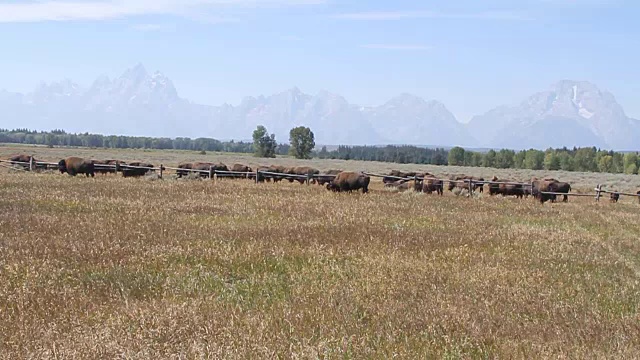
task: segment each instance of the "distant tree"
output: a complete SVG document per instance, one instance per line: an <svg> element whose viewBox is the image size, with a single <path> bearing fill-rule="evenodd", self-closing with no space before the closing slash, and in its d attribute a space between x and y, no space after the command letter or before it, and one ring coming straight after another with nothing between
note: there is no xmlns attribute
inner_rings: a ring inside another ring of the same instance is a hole
<svg viewBox="0 0 640 360"><path fill-rule="evenodd" d="M448 158L448 165L458 166L462 166L464 165L465 155L465 151L463 148L459 147L454 147L449 151Z"/></svg>
<svg viewBox="0 0 640 360"><path fill-rule="evenodd" d="M542 151L531 149L526 151L524 162L524 167L528 169L539 170L543 169L544 159L545 155Z"/></svg>
<svg viewBox="0 0 640 360"><path fill-rule="evenodd" d="M638 163L638 157L636 153L626 153L623 158L624 172L627 174L637 174L638 172L637 161Z"/></svg>
<svg viewBox="0 0 640 360"><path fill-rule="evenodd" d="M484 167L495 167L496 165L496 156L497 156L496 152L492 149L485 154L483 158L482 165Z"/></svg>
<svg viewBox="0 0 640 360"><path fill-rule="evenodd" d="M314 135L310 128L301 126L290 129L289 139L290 143L289 154L293 156L298 159L309 159L315 146L315 142Z"/></svg>
<svg viewBox="0 0 640 360"><path fill-rule="evenodd" d="M471 166L476 167L478 167L482 166L483 156L483 154L479 152L473 152L472 161L472 162Z"/></svg>
<svg viewBox="0 0 640 360"><path fill-rule="evenodd" d="M555 151L555 150L550 149L545 152L544 163L544 169L549 170L560 170L561 166L560 158L558 156Z"/></svg>
<svg viewBox="0 0 640 360"><path fill-rule="evenodd" d="M600 157L600 159L598 163L598 170L601 172L605 173L609 173L614 172L614 167L613 156L607 155L605 155Z"/></svg>
<svg viewBox="0 0 640 360"><path fill-rule="evenodd" d="M267 130L263 125L259 125L253 133L253 140L254 156L261 157L274 158L277 146L274 134L269 135Z"/></svg>
<svg viewBox="0 0 640 360"><path fill-rule="evenodd" d="M515 152L511 150L503 149L496 154L496 156L495 167L504 169L511 168L513 167L514 163Z"/></svg>
<svg viewBox="0 0 640 360"><path fill-rule="evenodd" d="M318 153L318 157L322 159L325 159L329 157L329 154L326 146L322 146L321 150Z"/></svg>
<svg viewBox="0 0 640 360"><path fill-rule="evenodd" d="M574 166L577 171L593 172L597 171L596 154L596 148L579 148L576 152L574 158Z"/></svg>

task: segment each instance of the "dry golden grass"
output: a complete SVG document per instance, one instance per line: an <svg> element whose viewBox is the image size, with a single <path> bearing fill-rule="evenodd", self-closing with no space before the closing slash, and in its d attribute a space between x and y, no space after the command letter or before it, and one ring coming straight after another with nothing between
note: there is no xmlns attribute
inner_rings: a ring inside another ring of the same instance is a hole
<svg viewBox="0 0 640 360"><path fill-rule="evenodd" d="M113 176L86 178L56 174L8 173L0 173L0 358L393 358L640 358L640 226L637 202L596 203L591 199L573 199L567 204L539 204L532 200L484 197L470 199L446 193L445 197L383 191L378 181L370 194L335 194L318 187L286 183L257 185L245 180L195 181L129 179Z"/></svg>
<svg viewBox="0 0 640 360"><path fill-rule="evenodd" d="M321 170L338 169L353 171L366 171L376 173L386 173L393 169L405 171L425 171L444 177L455 174L463 174L482 177L489 180L495 175L502 179L508 179L528 182L534 176L541 178L551 177L572 183L573 189L583 192L593 192L596 184L603 184L605 189L630 192L634 193L640 189L640 177L636 175L555 171L540 171L516 169L501 169L470 167L422 165L416 164L401 164L378 162L334 160L326 159L298 160L287 157L280 157L276 159L257 158L247 154L214 153L210 152L204 155L194 151L166 150L103 149L75 148L13 145L14 144L0 144L0 159L5 158L9 155L20 153L32 154L38 159L55 162L62 158L70 156L78 156L97 159L117 159L127 161L147 161L155 165L176 166L181 162L205 161L220 162L230 165L240 163L252 166L275 164L287 166L302 165L312 166ZM633 201L633 199L623 197L621 201Z"/></svg>

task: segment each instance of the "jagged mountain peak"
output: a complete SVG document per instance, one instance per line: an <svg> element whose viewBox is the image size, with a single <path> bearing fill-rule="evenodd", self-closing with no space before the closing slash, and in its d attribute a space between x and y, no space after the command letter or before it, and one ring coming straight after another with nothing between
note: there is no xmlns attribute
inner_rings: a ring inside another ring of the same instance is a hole
<svg viewBox="0 0 640 360"><path fill-rule="evenodd" d="M635 146L634 139L640 130L637 121L628 118L612 94L587 81L565 80L552 84L549 90L537 93L529 97L517 106L502 106L489 111L483 115L474 117L468 125L485 146L525 146L536 147L546 142L538 137L548 133L548 146L599 146L618 149L629 149ZM565 137L553 135L558 130L566 133ZM527 134L530 134L531 139L527 139ZM559 126L553 127L554 122Z"/></svg>

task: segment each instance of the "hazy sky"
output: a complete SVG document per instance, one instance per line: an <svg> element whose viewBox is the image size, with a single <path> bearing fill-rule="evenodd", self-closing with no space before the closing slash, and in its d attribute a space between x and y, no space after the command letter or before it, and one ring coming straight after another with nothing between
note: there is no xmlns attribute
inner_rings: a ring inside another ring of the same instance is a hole
<svg viewBox="0 0 640 360"><path fill-rule="evenodd" d="M159 70L172 79L182 97L204 104L238 103L244 95L272 94L294 86L313 94L322 89L343 95L351 102L364 105L377 105L403 92L443 101L461 122L501 104L515 103L561 79L588 80L613 93L631 117L640 118L640 21L640 2L617 0L454 0L447 1L357 0L146 0L36 1L0 0L0 89L25 92L31 90L41 81L54 81L67 77L87 87L99 75L117 76L140 61L151 71Z"/></svg>

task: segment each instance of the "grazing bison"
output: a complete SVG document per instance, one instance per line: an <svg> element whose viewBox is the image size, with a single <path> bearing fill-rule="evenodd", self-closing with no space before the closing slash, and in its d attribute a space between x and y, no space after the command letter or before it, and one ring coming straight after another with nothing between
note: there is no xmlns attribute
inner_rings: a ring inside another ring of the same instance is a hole
<svg viewBox="0 0 640 360"><path fill-rule="evenodd" d="M317 184L322 186L331 182L335 177L335 175L333 174L328 174L324 173L326 174L320 174L313 179L312 182L313 183Z"/></svg>
<svg viewBox="0 0 640 360"><path fill-rule="evenodd" d="M532 185L531 190L531 194L542 203L548 201L555 202L557 198L557 194L545 194L549 192L552 193L561 193L566 194L570 192L571 188L570 184L565 182L561 182L557 180L552 178L548 178L541 180L534 178L531 180ZM563 202L568 202L568 195L563 195Z"/></svg>
<svg viewBox="0 0 640 360"><path fill-rule="evenodd" d="M292 175L296 175L298 176L288 178L289 182L297 181L301 184L305 183L308 177L313 177L321 172L317 169L306 166L299 166L297 167L293 167L286 170L286 173Z"/></svg>
<svg viewBox="0 0 640 360"><path fill-rule="evenodd" d="M383 177L383 183L388 184L386 183L391 183L404 179L417 176L418 174L415 172L403 172L396 170L391 170L388 175Z"/></svg>
<svg viewBox="0 0 640 360"><path fill-rule="evenodd" d="M442 180L438 179L432 175L428 175L423 178L421 189L421 191L428 194L432 194L434 192L439 195L443 196L443 191L444 185ZM415 185L418 186L418 184Z"/></svg>
<svg viewBox="0 0 640 360"><path fill-rule="evenodd" d="M100 173L104 175L110 173L115 173L121 170L119 165L127 165L123 162L118 160L91 160L94 164L94 173Z"/></svg>
<svg viewBox="0 0 640 360"><path fill-rule="evenodd" d="M513 181L509 180L498 179L497 177L494 177L489 184L489 194L492 195L512 196L516 196L518 198L523 198L524 194L524 188L521 184L513 183Z"/></svg>
<svg viewBox="0 0 640 360"><path fill-rule="evenodd" d="M370 181L370 177L365 175L361 173L353 172L340 172L336 177L331 183L327 184L327 189L332 191L339 192L349 192L356 191L362 189L362 193L367 193Z"/></svg>
<svg viewBox="0 0 640 360"><path fill-rule="evenodd" d="M88 177L94 177L95 175L94 165L92 161L77 157L69 157L59 161L58 166L60 173L67 173L71 176L75 176L78 174L84 174Z"/></svg>
<svg viewBox="0 0 640 360"><path fill-rule="evenodd" d="M181 163L177 166L179 170L175 171L179 178L189 175L190 171L187 171L192 169L193 163Z"/></svg>
<svg viewBox="0 0 640 360"><path fill-rule="evenodd" d="M463 190L469 190L469 182L473 183L472 184L473 191L477 191L483 194L484 182L484 178L463 175L461 176L456 176L451 178L452 181L449 182L448 189L449 191L453 191L454 187Z"/></svg>
<svg viewBox="0 0 640 360"><path fill-rule="evenodd" d="M253 171L252 168L246 165L235 163L237 164L232 165L230 171L239 172L251 172Z"/></svg>
<svg viewBox="0 0 640 360"><path fill-rule="evenodd" d="M179 170L176 172L179 177L185 176L193 172L197 173L201 177L209 177L209 170L220 171L229 171L228 167L222 163L202 162L194 162L192 163L182 163L178 165ZM198 171L192 171L196 169Z"/></svg>
<svg viewBox="0 0 640 360"><path fill-rule="evenodd" d="M620 195L618 192L614 192L610 194L610 201L613 203L617 203L619 199Z"/></svg>
<svg viewBox="0 0 640 360"><path fill-rule="evenodd" d="M276 174L287 174L290 170L284 166L278 165L272 165L268 166L260 166L258 169L259 172L261 172L257 182L262 182L269 181L273 180L274 183L280 181L286 177L286 175L273 175ZM265 174L262 172L275 173L273 174Z"/></svg>
<svg viewBox="0 0 640 360"><path fill-rule="evenodd" d="M402 180L398 180L394 182L389 182L384 184L384 187L387 188L391 189L395 189L399 192L403 192L408 190L412 187L410 186L411 180L408 180L404 179ZM414 184L414 189L417 188Z"/></svg>
<svg viewBox="0 0 640 360"><path fill-rule="evenodd" d="M143 176L149 172L152 171L153 165L148 163L140 162L132 162L126 165L133 167L131 168L124 166L122 170L123 177L139 177Z"/></svg>
<svg viewBox="0 0 640 360"><path fill-rule="evenodd" d="M551 191L558 193L563 193L563 202L568 202L568 195L565 194L567 194L571 191L571 187L569 183L565 182L562 182L556 181L550 186Z"/></svg>
<svg viewBox="0 0 640 360"><path fill-rule="evenodd" d="M36 164L39 162L34 157L29 155L24 154L15 155L11 156L8 160L12 162L10 163L15 166L19 166L26 170L30 170L30 162L33 161L35 169L46 169L48 165L44 164Z"/></svg>

